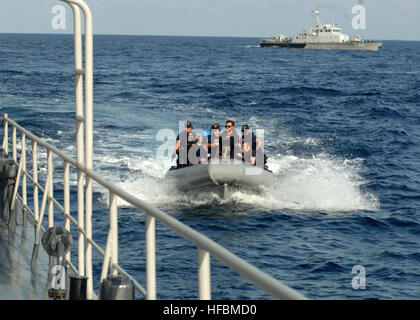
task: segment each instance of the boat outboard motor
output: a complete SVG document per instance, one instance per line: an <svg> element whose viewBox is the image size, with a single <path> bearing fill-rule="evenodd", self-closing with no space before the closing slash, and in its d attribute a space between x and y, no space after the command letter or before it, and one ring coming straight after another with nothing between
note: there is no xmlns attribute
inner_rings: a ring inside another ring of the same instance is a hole
<svg viewBox="0 0 420 320"><path fill-rule="evenodd" d="M48 291L49 297L58 300L66 298L66 290L65 285L66 281L64 261L64 256L71 248L73 244L73 240L70 232L62 227L51 227L44 234L42 238L42 243L43 247L50 257L57 257L57 262L52 268L51 272L53 276L51 284L53 285Z"/></svg>

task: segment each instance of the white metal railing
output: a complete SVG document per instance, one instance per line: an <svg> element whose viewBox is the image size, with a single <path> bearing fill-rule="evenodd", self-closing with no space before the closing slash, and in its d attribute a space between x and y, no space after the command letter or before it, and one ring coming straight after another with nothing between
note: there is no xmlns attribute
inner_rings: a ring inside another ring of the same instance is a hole
<svg viewBox="0 0 420 320"><path fill-rule="evenodd" d="M80 0L62 0L70 5L73 11L74 23L74 52L75 60L74 64L75 74L76 127L76 155L78 164L89 169L93 169L93 27L91 11L84 1ZM78 220L80 230L84 229L88 238L92 237L92 226L91 222L92 212L92 180L90 176L84 177L83 172L78 169ZM87 298L91 300L93 291L92 274L92 266L91 262L92 254L92 244L88 242L84 243L82 234L79 230L78 240L79 258L78 264L79 268L79 275L85 275L88 277L87 286ZM82 10L84 17L84 25L85 51L84 60L85 64L83 69L82 40L82 21L80 10ZM84 98L85 106L83 106L83 80L84 82L85 91ZM82 184L84 179L86 185ZM87 262L83 261L86 257Z"/></svg>
<svg viewBox="0 0 420 320"><path fill-rule="evenodd" d="M52 227L54 223L54 215L53 206L57 207L63 214L65 219L65 228L70 231L70 222L76 226L83 239L85 245L90 244L104 257L100 279L101 282L109 273L113 275L120 273L126 275L132 280L135 287L146 299L156 299L156 274L155 223L156 219L191 242L195 244L197 248L199 299L211 299L211 281L210 256L214 257L247 279L275 297L282 299L304 299L305 297L272 277L264 273L202 234L187 226L171 216L135 197L80 164L54 147L20 126L4 114L4 133L3 148L7 154L9 148L8 135L9 126L12 126L12 151L13 157L18 163L18 171L14 193L22 202L24 210L30 213L34 218L36 226L36 239L39 243L42 222L46 211L48 211L48 227ZM70 188L69 169L70 165L75 168L107 190L109 194L109 214L110 224L105 251L97 244L76 219L70 215ZM117 205L118 197L134 207L145 212L146 216L146 280L147 284L145 289L131 276L118 265L118 210ZM52 155L60 158L64 165L64 201L63 206L53 197L54 183ZM45 186L41 186L37 180L37 147L44 147L47 152L47 172ZM30 208L24 196L27 192L26 177L33 182L33 208ZM28 170L26 166L26 139L32 140L32 171ZM73 265L68 254L65 261L76 273L81 274L81 270ZM20 132L21 154L17 160L17 138L16 131ZM37 207L38 200L36 195L39 189L43 193L40 211ZM85 255L85 264L91 264L90 258ZM17 193L19 186L21 190L22 196ZM79 255L84 253L79 250Z"/></svg>

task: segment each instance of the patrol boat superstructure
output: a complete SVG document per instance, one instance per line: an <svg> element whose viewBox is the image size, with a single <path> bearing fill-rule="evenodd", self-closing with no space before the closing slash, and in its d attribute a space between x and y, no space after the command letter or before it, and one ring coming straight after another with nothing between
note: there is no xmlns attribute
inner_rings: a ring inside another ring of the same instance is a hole
<svg viewBox="0 0 420 320"><path fill-rule="evenodd" d="M358 34L351 37L342 33L340 28L335 24L321 24L319 18L319 11L312 11L313 19L313 27L309 30L304 30L299 34L288 37L281 35L273 38L269 38L261 40L260 45L262 47L277 47L284 48L307 49L315 49L332 50L336 49L347 50L366 50L377 51L382 46L382 42L362 40Z"/></svg>

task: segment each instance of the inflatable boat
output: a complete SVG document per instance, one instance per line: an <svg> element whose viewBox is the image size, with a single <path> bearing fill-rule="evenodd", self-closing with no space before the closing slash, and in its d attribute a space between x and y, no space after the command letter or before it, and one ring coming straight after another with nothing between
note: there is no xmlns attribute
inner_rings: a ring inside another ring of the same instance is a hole
<svg viewBox="0 0 420 320"><path fill-rule="evenodd" d="M207 191L215 192L224 198L228 197L233 191L241 189L256 192L262 192L264 187L268 187L273 184L273 174L270 170L245 163L211 163L209 164L199 164L182 167L171 167L166 176L171 179L178 189L186 191L188 190Z"/></svg>

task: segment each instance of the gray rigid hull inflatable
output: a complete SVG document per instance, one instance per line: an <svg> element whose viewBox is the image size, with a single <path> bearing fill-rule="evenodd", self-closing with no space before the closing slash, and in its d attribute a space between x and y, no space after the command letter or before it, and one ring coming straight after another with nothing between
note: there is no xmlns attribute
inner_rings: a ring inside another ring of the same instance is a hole
<svg viewBox="0 0 420 320"><path fill-rule="evenodd" d="M189 190L208 189L216 191L221 190L224 196L232 189L241 188L250 189L256 191L261 191L263 186L267 187L273 184L273 174L271 171L245 163L219 163L217 164L200 164L179 168L173 167L167 172L167 177L172 178L177 187L182 190Z"/></svg>

